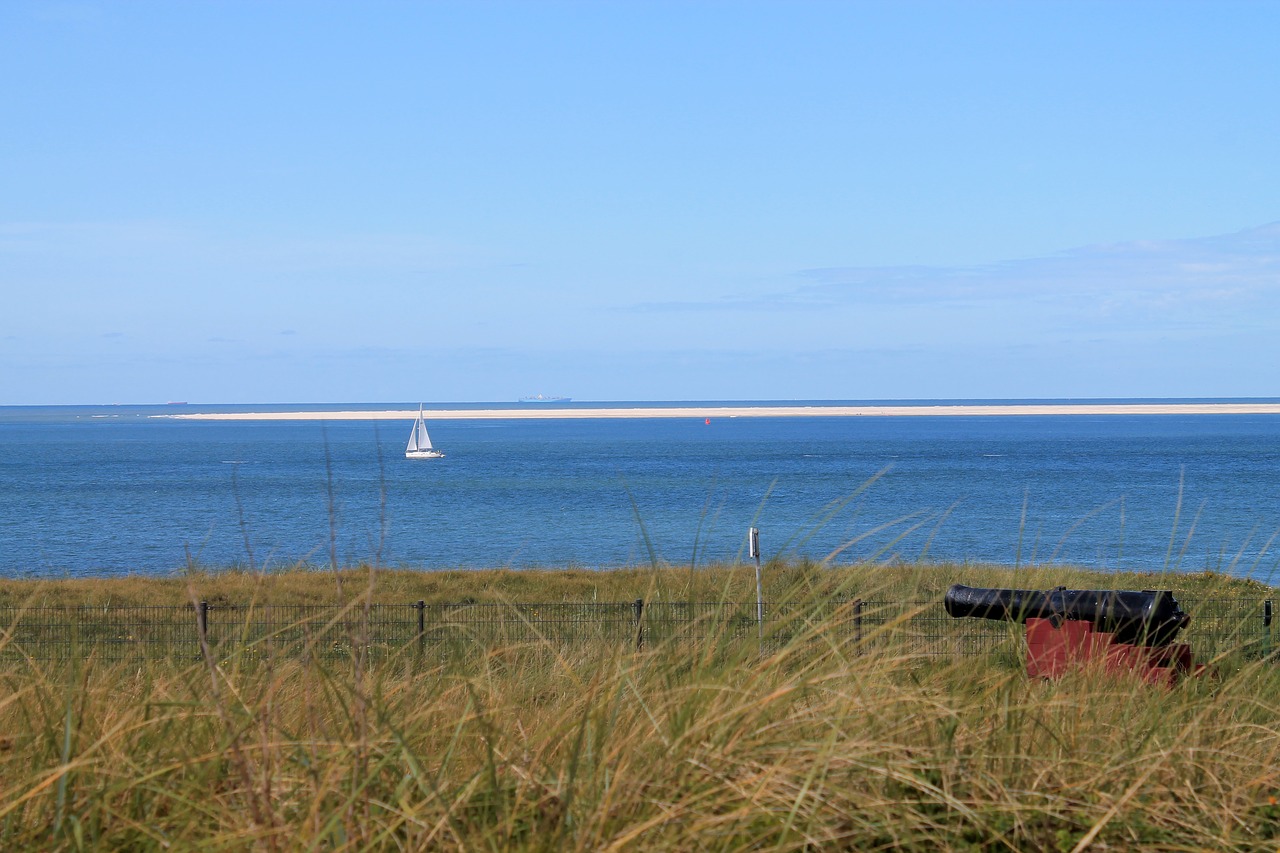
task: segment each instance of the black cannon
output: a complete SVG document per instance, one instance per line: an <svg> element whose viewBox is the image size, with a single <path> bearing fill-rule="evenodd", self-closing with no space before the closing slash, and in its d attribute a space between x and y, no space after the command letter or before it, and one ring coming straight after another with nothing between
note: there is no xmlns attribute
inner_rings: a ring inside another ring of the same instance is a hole
<svg viewBox="0 0 1280 853"><path fill-rule="evenodd" d="M947 613L954 617L970 617L1023 623L1030 618L1049 619L1055 627L1068 620L1089 623L1097 631L1115 635L1112 642L1145 646L1165 646L1172 643L1180 630L1189 624L1190 616L1181 610L1171 591L1070 590L1062 587L1047 591L992 588L976 588L955 584L946 593L944 603Z"/></svg>

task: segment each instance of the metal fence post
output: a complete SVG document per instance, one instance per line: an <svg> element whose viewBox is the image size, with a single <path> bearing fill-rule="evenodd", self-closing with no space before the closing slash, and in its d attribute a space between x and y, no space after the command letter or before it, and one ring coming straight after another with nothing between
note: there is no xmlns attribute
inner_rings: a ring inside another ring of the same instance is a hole
<svg viewBox="0 0 1280 853"><path fill-rule="evenodd" d="M860 646L863 638L862 625L863 600L859 599L855 599L853 603L855 643Z"/></svg>
<svg viewBox="0 0 1280 853"><path fill-rule="evenodd" d="M208 641L208 621L207 619L209 606L207 601L200 601L197 608L197 628L199 641L203 645L207 645Z"/></svg>
<svg viewBox="0 0 1280 853"><path fill-rule="evenodd" d="M758 528L751 527L748 534L750 555L754 558L755 564L756 594L756 612L758 628L758 643L763 644L763 608L761 559Z"/></svg>
<svg viewBox="0 0 1280 853"><path fill-rule="evenodd" d="M638 598L633 602L634 617L636 629L636 647L639 651L643 646L644 635L643 618L644 602L643 598Z"/></svg>
<svg viewBox="0 0 1280 853"><path fill-rule="evenodd" d="M1273 605L1272 600L1268 599L1263 601L1263 619L1264 635L1263 639L1264 649L1264 653L1269 656L1272 650L1271 645L1271 629L1273 610Z"/></svg>
<svg viewBox="0 0 1280 853"><path fill-rule="evenodd" d="M423 650L425 643L425 600L418 600L415 606L417 618L417 643L419 651Z"/></svg>

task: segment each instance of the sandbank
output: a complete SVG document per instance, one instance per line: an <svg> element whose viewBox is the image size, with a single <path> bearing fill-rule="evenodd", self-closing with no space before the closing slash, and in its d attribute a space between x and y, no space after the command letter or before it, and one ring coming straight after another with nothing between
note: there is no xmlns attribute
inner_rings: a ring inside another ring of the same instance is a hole
<svg viewBox="0 0 1280 853"><path fill-rule="evenodd" d="M938 405L826 406L685 406L681 405L625 408L547 407L496 409L460 409L426 410L429 420L519 420L689 418L786 417L905 417L986 416L1063 416L1237 414L1280 414L1280 403L1194 403L1118 404L1089 403L1083 404ZM312 420L413 420L419 412L413 409L381 411L213 412L190 412L152 416L186 420L254 421Z"/></svg>

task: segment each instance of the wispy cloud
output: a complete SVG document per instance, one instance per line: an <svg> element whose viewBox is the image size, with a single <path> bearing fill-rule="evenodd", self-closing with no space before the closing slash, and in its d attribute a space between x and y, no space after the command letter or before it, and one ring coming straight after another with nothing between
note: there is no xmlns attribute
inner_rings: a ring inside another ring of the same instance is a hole
<svg viewBox="0 0 1280 853"><path fill-rule="evenodd" d="M290 270L417 270L447 268L465 262L498 263L466 248L447 244L429 235L405 233L342 233L319 238L214 232L167 222L143 221L65 222L0 222L0 255L74 257L90 262L104 258L170 259L176 265L205 264Z"/></svg>
<svg viewBox="0 0 1280 853"><path fill-rule="evenodd" d="M27 255L73 252L127 254L193 244L199 237L199 232L164 222L143 221L93 222L44 222L36 221L14 222L0 222L0 254Z"/></svg>
<svg viewBox="0 0 1280 853"><path fill-rule="evenodd" d="M977 302L1014 299L1101 300L1113 307L1143 305L1156 310L1194 303L1238 302L1264 295L1274 295L1280 287L1280 222L1224 236L1166 241L1143 241L1083 247L1050 256L1007 261L989 265L954 267L859 267L808 269L798 274L809 283L792 291L791 298L814 305L859 302Z"/></svg>
<svg viewBox="0 0 1280 853"><path fill-rule="evenodd" d="M819 311L858 306L961 306L978 308L1019 304L1086 312L1100 320L1112 315L1145 316L1191 314L1199 310L1237 310L1280 296L1280 222L1232 234L1212 237L1161 241L1140 241L1083 247L1047 256L968 266L900 266L812 268L796 272L785 286L747 297L729 296L712 300L647 302L631 306L632 310L661 312L768 311Z"/></svg>

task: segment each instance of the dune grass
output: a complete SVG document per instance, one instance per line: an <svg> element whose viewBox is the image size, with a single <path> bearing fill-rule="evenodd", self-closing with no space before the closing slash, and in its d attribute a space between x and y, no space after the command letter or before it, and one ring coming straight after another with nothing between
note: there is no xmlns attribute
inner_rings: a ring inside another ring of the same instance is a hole
<svg viewBox="0 0 1280 853"><path fill-rule="evenodd" d="M0 671L0 849L547 850L894 850L1275 849L1280 838L1280 675L1269 658L1234 658L1211 678L1187 680L1168 690L1085 670L1055 682L1029 682L1015 653L955 659L915 654L873 630L857 637L815 621L798 625L783 645L764 647L723 634L635 647L530 641L443 660L402 653L373 663L356 652L345 658L207 651L199 660L109 664L88 657L59 663L9 662ZM625 600L639 595L738 594L755 585L750 569L724 568L521 576L526 586L506 586L513 573L444 573L437 577L353 569L343 587L348 600L467 597ZM773 566L771 595L801 603L862 585L885 596L931 597L953 579L976 584L1099 586L1100 576L1054 568L1013 571L973 567L857 567L833 571L795 563ZM331 576L207 576L173 578L174 591L140 588L152 596L280 596L292 585L336 588ZM1242 592L1229 578L1106 577L1112 586L1174 588L1201 597ZM4 590L10 600L65 594L82 582L84 595L124 600L132 593L101 580Z"/></svg>
<svg viewBox="0 0 1280 853"><path fill-rule="evenodd" d="M0 579L0 607L181 605L201 600L222 604L267 601L280 604L339 604L359 595L380 603L526 601L630 601L636 598L686 600L752 600L755 594L754 568L747 565L717 564L697 567L628 567L597 570L583 568L428 571L357 566L334 571L324 567L301 567L275 572L256 572L243 569L185 570L167 576L139 575L93 578L31 579ZM764 597L768 600L788 600L801 595L846 592L907 600L940 596L951 583L1043 589L1061 585L1077 588L1171 589L1191 597L1238 596L1266 597L1274 588L1257 581L1215 573L1100 572L1056 564L1033 565L1016 569L993 565L945 563L827 565L805 560L774 560L763 567Z"/></svg>

